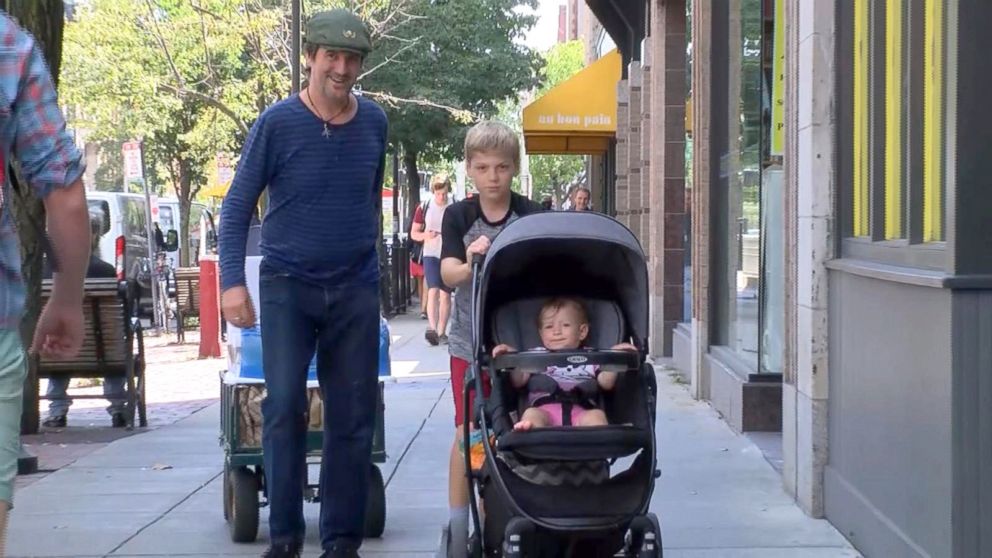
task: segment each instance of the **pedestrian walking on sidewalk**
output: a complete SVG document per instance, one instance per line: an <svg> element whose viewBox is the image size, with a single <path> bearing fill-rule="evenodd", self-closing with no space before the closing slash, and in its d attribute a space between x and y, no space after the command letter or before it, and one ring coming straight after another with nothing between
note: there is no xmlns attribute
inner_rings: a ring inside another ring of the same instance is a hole
<svg viewBox="0 0 992 558"><path fill-rule="evenodd" d="M89 258L89 220L85 194L81 178L84 168L82 158L66 128L48 67L33 38L4 12L0 10L0 36L5 47L0 52L0 225L0 555L3 554L8 512L13 503L13 483L17 470L23 386L26 373L25 359L19 328L25 301L25 292L21 272L21 256L11 200L13 196L11 162L17 161L21 179L43 200L48 219L48 233L55 250L47 250L49 259L55 256L53 293L37 320L31 351L47 358L71 358L79 352L83 338L82 285ZM21 223L36 228L46 243L42 223Z"/></svg>
<svg viewBox="0 0 992 558"><path fill-rule="evenodd" d="M377 397L379 333L379 276L377 251L387 132L386 114L378 105L351 92L372 45L368 28L356 15L342 8L312 15L303 40L309 76L305 90L267 108L255 123L245 143L237 172L222 209L220 246L222 305L225 318L239 329L255 325L255 312L245 284L245 248L249 222L262 190L268 187L269 201L261 232L260 312L266 397L262 404L264 465L270 513L269 521L271 545L262 556L273 558L298 558L304 541L303 491L305 476L307 369L315 350L324 411L323 451L320 479L320 536L324 558L355 557L362 542Z"/></svg>
<svg viewBox="0 0 992 558"><path fill-rule="evenodd" d="M419 229L418 237L424 241L423 256L424 271L427 290L427 303L428 327L425 333L425 338L434 347L440 343L447 343L447 326L451 308L450 290L443 282L441 276L441 254L442 246L441 229L444 213L451 204L449 197L451 186L450 180L444 174L433 178L431 182L432 199L427 201L423 228Z"/></svg>
<svg viewBox="0 0 992 558"><path fill-rule="evenodd" d="M449 469L450 544L448 556L460 558L466 555L468 534L469 498L464 459L459 448L463 439L463 429L471 425L469 413L474 403L465 408L463 398L466 372L472 357L471 290L472 256L486 254L493 238L509 223L526 214L542 211L542 206L511 190L512 179L518 172L520 160L520 147L518 135L503 123L483 122L476 125L468 132L464 145L467 175L478 189L478 195L456 203L446 210L442 227L441 271L445 284L454 288L455 310L450 333L449 348L452 392L455 409L455 439L450 450Z"/></svg>

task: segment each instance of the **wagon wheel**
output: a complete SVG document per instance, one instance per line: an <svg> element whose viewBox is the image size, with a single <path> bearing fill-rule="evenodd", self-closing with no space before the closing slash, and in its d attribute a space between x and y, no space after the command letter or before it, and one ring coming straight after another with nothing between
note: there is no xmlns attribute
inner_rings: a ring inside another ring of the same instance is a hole
<svg viewBox="0 0 992 558"><path fill-rule="evenodd" d="M232 541L242 543L256 541L259 523L259 483L256 475L246 467L237 467L230 469L229 478L230 485L229 490L230 503L229 520L228 520Z"/></svg>
<svg viewBox="0 0 992 558"><path fill-rule="evenodd" d="M373 538L377 538L381 536L384 530L386 517L386 501L384 480L380 469L374 465L370 465L370 473L364 531L366 537Z"/></svg>

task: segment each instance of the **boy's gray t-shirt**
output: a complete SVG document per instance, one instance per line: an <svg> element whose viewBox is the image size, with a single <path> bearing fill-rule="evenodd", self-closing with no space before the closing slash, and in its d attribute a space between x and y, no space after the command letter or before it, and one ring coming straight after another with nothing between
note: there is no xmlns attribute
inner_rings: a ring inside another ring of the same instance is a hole
<svg viewBox="0 0 992 558"><path fill-rule="evenodd" d="M524 215L542 211L542 206L518 194L512 192L509 212L497 222L488 222L483 213L477 196L453 204L445 211L442 228L442 249L441 258L456 258L462 262L467 262L466 247L482 236L486 236L491 240L509 223ZM471 361L473 350L471 343L471 284L465 284L455 289L453 316L449 333L449 353L454 357L467 361Z"/></svg>

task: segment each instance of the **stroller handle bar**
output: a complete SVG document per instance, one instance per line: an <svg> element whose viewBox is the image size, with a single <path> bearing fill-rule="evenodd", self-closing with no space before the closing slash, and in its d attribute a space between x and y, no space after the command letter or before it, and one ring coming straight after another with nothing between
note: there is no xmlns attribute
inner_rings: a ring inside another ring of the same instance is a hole
<svg viewBox="0 0 992 558"><path fill-rule="evenodd" d="M636 371L640 369L641 361L641 355L637 352L622 350L600 350L594 351L578 350L576 351L527 351L503 354L492 359L492 369L499 371L518 369L529 371L542 371L552 366L564 366L575 365L579 366L596 365L600 367L601 371L610 372L625 372L629 370Z"/></svg>

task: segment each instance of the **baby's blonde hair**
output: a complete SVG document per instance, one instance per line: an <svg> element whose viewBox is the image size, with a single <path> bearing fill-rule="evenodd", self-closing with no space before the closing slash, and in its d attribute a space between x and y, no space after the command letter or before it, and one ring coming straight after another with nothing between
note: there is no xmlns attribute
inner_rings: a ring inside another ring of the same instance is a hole
<svg viewBox="0 0 992 558"><path fill-rule="evenodd" d="M468 131L464 144L464 156L466 161L471 160L473 156L479 153L494 151L512 158L516 169L520 169L520 142L517 133L507 125L494 121L482 121L475 125Z"/></svg>

